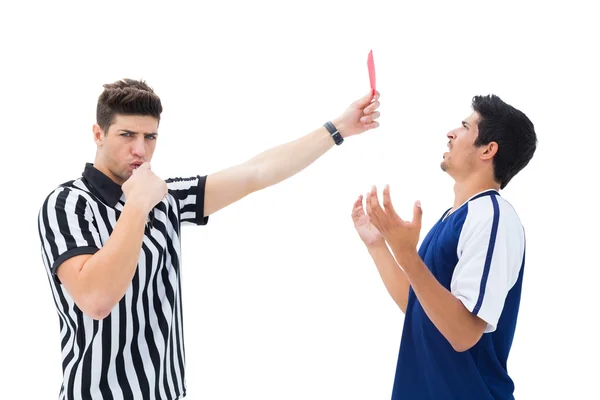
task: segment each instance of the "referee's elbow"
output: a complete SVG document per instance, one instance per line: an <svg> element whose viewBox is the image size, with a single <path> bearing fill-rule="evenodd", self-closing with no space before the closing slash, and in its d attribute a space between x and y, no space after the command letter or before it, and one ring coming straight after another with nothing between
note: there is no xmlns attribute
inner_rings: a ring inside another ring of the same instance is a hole
<svg viewBox="0 0 600 400"><path fill-rule="evenodd" d="M105 319L109 314L110 316L110 310L100 309L98 309L91 312L83 312L91 318L99 321Z"/></svg>
<svg viewBox="0 0 600 400"><path fill-rule="evenodd" d="M105 319L111 312L113 307L110 306L99 301L88 301L87 304L78 305L78 306L82 313L95 320L99 321Z"/></svg>

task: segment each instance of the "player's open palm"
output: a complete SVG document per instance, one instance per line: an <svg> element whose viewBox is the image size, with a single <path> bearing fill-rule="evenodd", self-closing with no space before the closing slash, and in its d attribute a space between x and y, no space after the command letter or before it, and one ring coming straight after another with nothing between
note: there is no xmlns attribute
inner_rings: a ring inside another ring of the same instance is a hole
<svg viewBox="0 0 600 400"><path fill-rule="evenodd" d="M356 229L360 237L366 245L371 245L379 242L383 242L384 238L371 222L369 216L365 212L363 205L363 197L361 194L354 204L352 212L352 218Z"/></svg>

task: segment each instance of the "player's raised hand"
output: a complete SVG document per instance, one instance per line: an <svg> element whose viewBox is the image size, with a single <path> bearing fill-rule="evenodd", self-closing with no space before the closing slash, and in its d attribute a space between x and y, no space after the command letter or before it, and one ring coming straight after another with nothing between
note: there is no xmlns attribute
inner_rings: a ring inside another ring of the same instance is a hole
<svg viewBox="0 0 600 400"><path fill-rule="evenodd" d="M386 185L383 194L383 209L380 205L377 195L377 190L374 185L371 191L367 194L366 205L367 214L375 227L382 234L386 241L392 248L402 252L415 250L417 246L420 234L421 227L422 213L420 202L416 201L413 210L413 217L412 221L405 221L396 213L391 200L389 186Z"/></svg>
<svg viewBox="0 0 600 400"><path fill-rule="evenodd" d="M351 213L355 228L363 242L368 246L375 244L384 242L384 238L371 222L369 216L365 214L363 203L363 197L361 194L355 202Z"/></svg>

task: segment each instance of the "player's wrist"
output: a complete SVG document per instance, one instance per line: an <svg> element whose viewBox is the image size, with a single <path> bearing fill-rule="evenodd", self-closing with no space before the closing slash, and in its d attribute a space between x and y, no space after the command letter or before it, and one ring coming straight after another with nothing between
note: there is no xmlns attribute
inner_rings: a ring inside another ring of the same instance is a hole
<svg viewBox="0 0 600 400"><path fill-rule="evenodd" d="M418 265L421 260L420 256L416 248L407 248L405 249L395 250L394 253L395 258L405 271L410 269Z"/></svg>
<svg viewBox="0 0 600 400"><path fill-rule="evenodd" d="M384 250L388 250L387 243L386 245L385 239L377 239L377 240L365 242L364 243L370 253L378 252Z"/></svg>

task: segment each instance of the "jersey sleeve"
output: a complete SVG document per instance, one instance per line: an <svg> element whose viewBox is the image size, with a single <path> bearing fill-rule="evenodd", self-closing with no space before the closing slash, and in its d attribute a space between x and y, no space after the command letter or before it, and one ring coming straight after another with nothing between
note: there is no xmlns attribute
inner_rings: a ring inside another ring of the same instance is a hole
<svg viewBox="0 0 600 400"><path fill-rule="evenodd" d="M451 280L451 291L464 305L469 311L486 321L486 333L495 331L508 293L517 281L523 263L525 248L525 238L523 228L515 211L507 202L493 194L468 203L469 209L460 234L457 250L458 260Z"/></svg>
<svg viewBox="0 0 600 400"><path fill-rule="evenodd" d="M70 188L61 187L47 197L39 213L38 226L42 250L47 265L54 280L61 284L56 274L58 267L65 261L74 256L85 254L94 254L101 248L101 239L94 221L93 213L85 197Z"/></svg>
<svg viewBox="0 0 600 400"><path fill-rule="evenodd" d="M187 178L171 178L166 180L169 192L177 201L180 215L180 222L184 224L207 225L209 217L204 215L204 206L205 194L206 176L196 176Z"/></svg>

